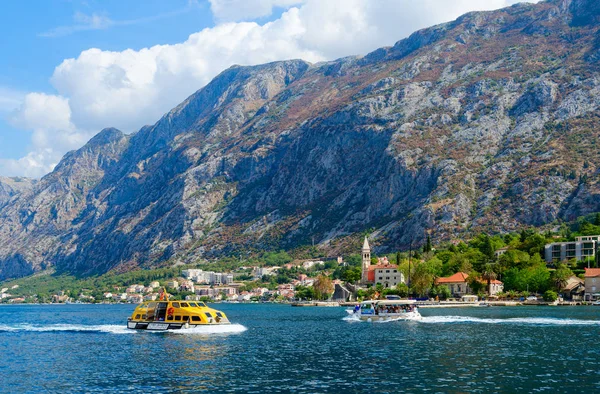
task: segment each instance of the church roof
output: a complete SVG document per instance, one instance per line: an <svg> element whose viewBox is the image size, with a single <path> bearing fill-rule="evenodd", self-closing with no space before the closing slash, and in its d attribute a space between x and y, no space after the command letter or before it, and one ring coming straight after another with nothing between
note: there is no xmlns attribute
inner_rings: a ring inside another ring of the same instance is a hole
<svg viewBox="0 0 600 394"><path fill-rule="evenodd" d="M397 269L398 267L397 265L393 264L376 264L378 265L373 265L369 266L369 270L384 269Z"/></svg>
<svg viewBox="0 0 600 394"><path fill-rule="evenodd" d="M370 248L367 237L365 236L363 247L362 249L364 250L369 249L370 251Z"/></svg>

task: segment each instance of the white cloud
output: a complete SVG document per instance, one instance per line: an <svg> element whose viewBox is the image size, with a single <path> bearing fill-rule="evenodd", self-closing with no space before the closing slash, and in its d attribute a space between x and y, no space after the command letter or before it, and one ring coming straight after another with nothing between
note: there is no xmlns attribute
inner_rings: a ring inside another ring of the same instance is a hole
<svg viewBox="0 0 600 394"><path fill-rule="evenodd" d="M209 0L211 6L211 10L215 18L220 21L235 21L250 20L271 15L275 7L287 9L291 6L301 4L305 0Z"/></svg>
<svg viewBox="0 0 600 394"><path fill-rule="evenodd" d="M9 88L0 86L0 113L4 112L8 112L12 111L20 106L26 93L22 92Z"/></svg>
<svg viewBox="0 0 600 394"><path fill-rule="evenodd" d="M22 175L34 177L39 177L52 170L65 152L81 147L93 134L76 128L71 121L71 110L68 99L60 96L37 93L29 93L25 97L20 107L13 112L8 120L16 127L31 131L30 151L26 156L19 159L0 159L0 168L4 176Z"/></svg>
<svg viewBox="0 0 600 394"><path fill-rule="evenodd" d="M25 128L34 130L34 162L43 161L42 168L50 168L56 162L55 153L74 148L85 140L89 133L81 130L98 130L111 125L129 133L155 121L162 115L212 79L217 73L234 64L250 65L285 59L298 58L313 62L357 54L365 54L379 47L391 45L420 28L454 19L467 11L500 8L517 2L517 0L418 0L305 0L300 6L288 9L278 20L260 25L253 22L223 23L191 35L185 42L173 45L160 45L145 49L116 52L91 49L82 52L77 58L64 60L55 70L51 80L59 95L30 94L13 118L13 122ZM251 0L254 9L238 8L235 15L224 9L247 4L250 0L210 0L215 17L243 18L269 14L274 6L286 7L300 1L286 0ZM0 163L0 174L8 167ZM25 160L23 174L29 161ZM89 24L102 23L89 20Z"/></svg>

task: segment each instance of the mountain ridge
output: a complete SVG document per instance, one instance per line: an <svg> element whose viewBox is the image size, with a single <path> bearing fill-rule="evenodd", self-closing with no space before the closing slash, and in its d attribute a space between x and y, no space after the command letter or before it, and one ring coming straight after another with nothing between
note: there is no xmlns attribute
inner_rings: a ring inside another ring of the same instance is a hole
<svg viewBox="0 0 600 394"><path fill-rule="evenodd" d="M88 274L206 258L309 245L314 236L323 250L332 254L354 247L359 234L370 229L378 249L403 248L420 243L426 232L443 241L478 230L509 231L523 225L542 225L598 210L600 162L595 155L600 102L600 73L594 60L599 52L598 6L589 0L553 0L535 4L521 4L495 11L469 13L452 22L421 30L390 47L380 48L367 55L314 64L295 59L249 67L235 66L226 70L155 123L129 136L109 127L79 150L68 153L54 170L31 187L12 194L3 207L0 194L0 279L24 275L52 266L63 271Z"/></svg>

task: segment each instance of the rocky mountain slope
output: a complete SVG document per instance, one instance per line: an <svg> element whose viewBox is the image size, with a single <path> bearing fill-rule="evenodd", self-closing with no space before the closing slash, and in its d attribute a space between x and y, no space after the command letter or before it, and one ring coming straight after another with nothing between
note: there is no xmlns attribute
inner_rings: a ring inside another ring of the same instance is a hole
<svg viewBox="0 0 600 394"><path fill-rule="evenodd" d="M427 231L436 239L449 239L479 230L506 231L525 225L541 225L600 210L598 137L600 132L600 6L594 0L549 0L535 5L523 4L492 12L469 13L456 21L417 32L390 48L383 48L367 55L314 65L298 60L228 69L156 123L128 136L115 129L105 129L80 150L68 153L52 173L15 193L0 183L0 278L22 276L50 266L63 271L87 274L229 254L242 255L258 250L288 248L309 244L314 238L324 250L333 253L352 246L357 234L369 229L381 251L420 242Z"/></svg>

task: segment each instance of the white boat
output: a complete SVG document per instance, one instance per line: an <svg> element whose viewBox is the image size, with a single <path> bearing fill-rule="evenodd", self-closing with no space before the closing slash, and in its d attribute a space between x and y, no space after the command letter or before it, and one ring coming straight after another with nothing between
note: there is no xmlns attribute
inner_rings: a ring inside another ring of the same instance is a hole
<svg viewBox="0 0 600 394"><path fill-rule="evenodd" d="M379 321L410 320L420 320L422 319L414 300L368 300L359 304L353 309L346 309L347 313L363 321L370 321L374 322Z"/></svg>

